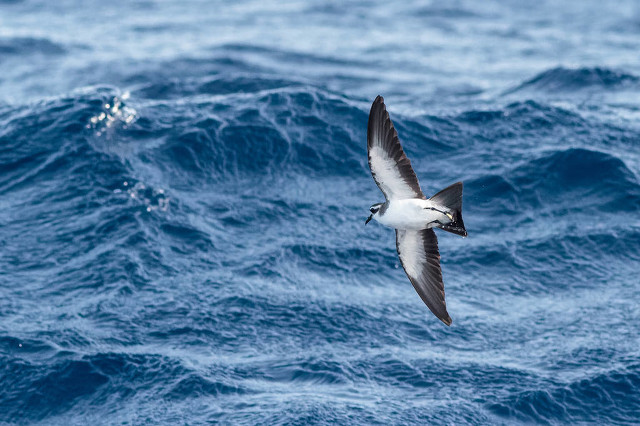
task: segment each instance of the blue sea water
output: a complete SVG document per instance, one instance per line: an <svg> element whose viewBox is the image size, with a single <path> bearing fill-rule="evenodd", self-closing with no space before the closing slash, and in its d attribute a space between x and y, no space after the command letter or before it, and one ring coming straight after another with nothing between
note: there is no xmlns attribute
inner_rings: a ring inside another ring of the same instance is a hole
<svg viewBox="0 0 640 426"><path fill-rule="evenodd" d="M521 2L517 1L284 1L84 1L0 0L0 424L201 424L632 424L640 421L640 7L636 1ZM458 180L465 181L464 216L469 238L438 232L451 327L444 326L425 307L398 264L393 231L374 223L364 226L369 206L384 199L370 176L366 159L366 124L370 103L382 94L426 195Z"/></svg>

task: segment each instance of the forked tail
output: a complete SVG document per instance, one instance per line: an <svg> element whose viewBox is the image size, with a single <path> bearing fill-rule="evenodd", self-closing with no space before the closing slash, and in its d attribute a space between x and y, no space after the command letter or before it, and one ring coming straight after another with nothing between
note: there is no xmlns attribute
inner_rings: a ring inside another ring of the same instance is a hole
<svg viewBox="0 0 640 426"><path fill-rule="evenodd" d="M436 226L446 231L465 237L467 236L467 234L462 217L462 200L463 182L457 182L442 190L430 198L430 200L437 204L447 207L447 208L453 217L453 219L450 223Z"/></svg>

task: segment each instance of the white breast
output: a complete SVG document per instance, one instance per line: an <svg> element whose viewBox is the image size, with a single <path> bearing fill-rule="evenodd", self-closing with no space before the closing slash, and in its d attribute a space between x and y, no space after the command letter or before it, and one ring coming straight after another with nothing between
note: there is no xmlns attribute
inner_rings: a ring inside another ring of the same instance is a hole
<svg viewBox="0 0 640 426"><path fill-rule="evenodd" d="M382 224L396 229L417 230L430 228L434 226L434 222L439 220L442 223L448 223L450 220L448 216L437 211L431 209L432 206L442 210L442 207L435 205L428 200L418 199L404 199L391 201L382 215L378 214L373 217Z"/></svg>

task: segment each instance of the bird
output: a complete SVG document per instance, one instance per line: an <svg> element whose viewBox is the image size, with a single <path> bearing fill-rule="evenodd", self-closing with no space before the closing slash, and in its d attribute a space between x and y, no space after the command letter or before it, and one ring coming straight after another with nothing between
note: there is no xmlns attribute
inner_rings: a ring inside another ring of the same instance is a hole
<svg viewBox="0 0 640 426"><path fill-rule="evenodd" d="M386 202L373 204L370 208L370 215L364 225L374 219L381 224L396 229L396 247L402 267L419 296L435 316L448 326L453 322L447 310L437 237L433 228L437 228L467 238L467 233L462 216L462 201L463 183L458 181L428 198L424 195L410 161L406 155L399 140L397 132L387 110L382 96L377 96L373 103L369 114L367 135L368 161L372 177L384 195Z"/></svg>

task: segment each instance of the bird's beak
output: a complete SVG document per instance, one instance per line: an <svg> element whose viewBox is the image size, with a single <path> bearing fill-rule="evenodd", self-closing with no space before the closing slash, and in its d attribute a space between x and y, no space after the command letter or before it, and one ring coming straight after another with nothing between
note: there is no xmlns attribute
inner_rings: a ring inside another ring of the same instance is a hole
<svg viewBox="0 0 640 426"><path fill-rule="evenodd" d="M365 222L365 226L367 224L372 220L373 214L371 214Z"/></svg>

